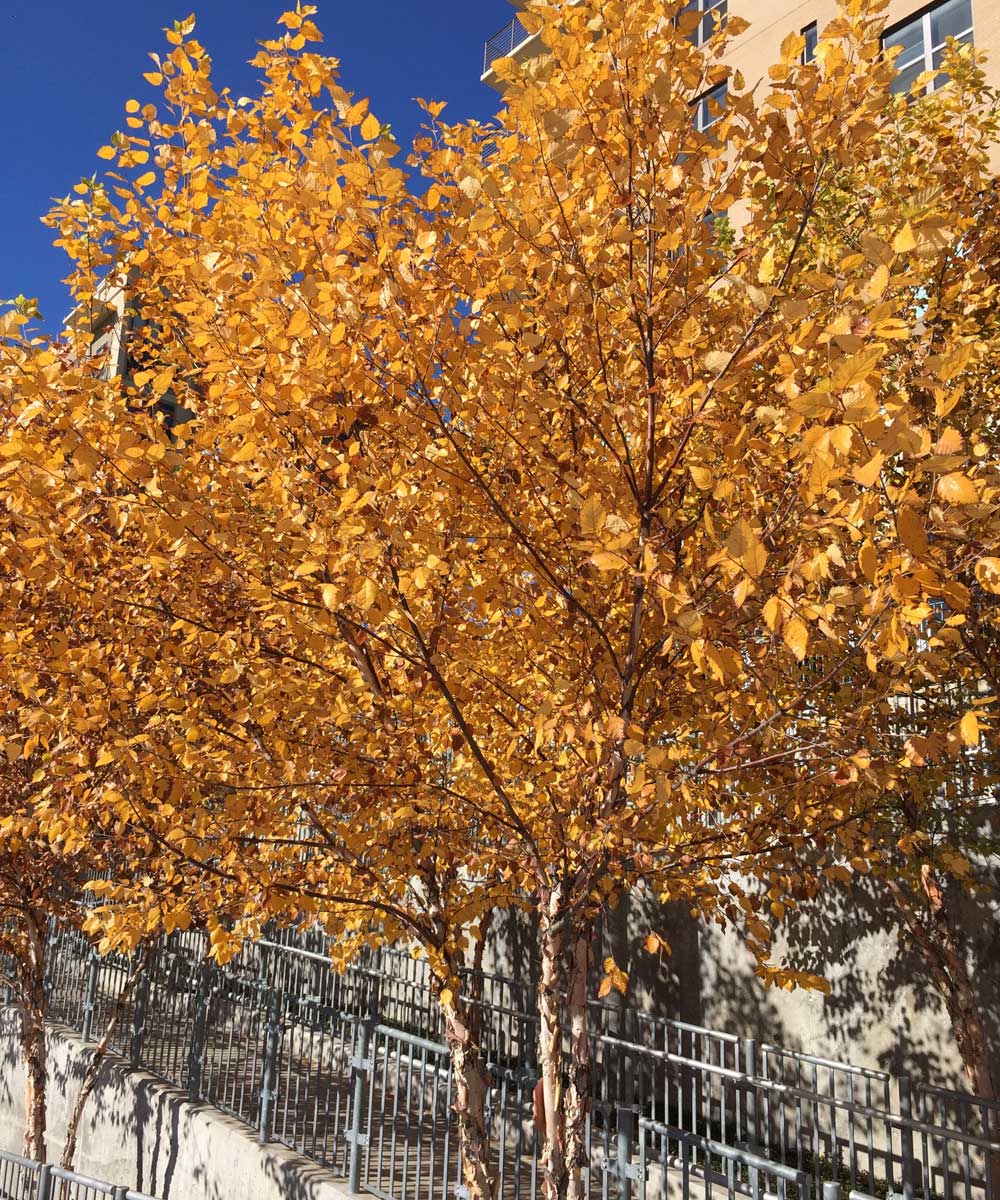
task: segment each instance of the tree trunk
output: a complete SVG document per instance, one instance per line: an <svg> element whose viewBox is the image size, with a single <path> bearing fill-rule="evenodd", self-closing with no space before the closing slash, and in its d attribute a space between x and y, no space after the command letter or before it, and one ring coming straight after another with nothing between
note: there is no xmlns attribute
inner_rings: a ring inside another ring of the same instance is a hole
<svg viewBox="0 0 1000 1200"><path fill-rule="evenodd" d="M964 935L958 922L948 908L945 891L933 870L925 866L921 878L923 901L918 910L916 898L907 893L903 885L890 880L889 887L903 918L903 923L928 963L932 980L943 999L951 1024L970 1089L976 1096L992 1102L997 1102L999 1079L991 1056L984 1019L969 970ZM992 1195L1000 1198L1000 1151L986 1154L986 1167L992 1186ZM983 1133L990 1141L1000 1144L1000 1112L990 1111Z"/></svg>
<svg viewBox="0 0 1000 1200"><path fill-rule="evenodd" d="M586 1135L588 1114L591 1101L591 1067L587 986L590 945L586 932L575 936L568 966L567 993L567 1011L570 1039L570 1058L564 1104L564 1118L566 1157L569 1171L567 1200L582 1200L584 1193L584 1173L589 1163Z"/></svg>
<svg viewBox="0 0 1000 1200"><path fill-rule="evenodd" d="M44 924L39 922L32 913L26 916L27 959L23 966L24 980L21 1008L21 1037L26 1076L26 1120L24 1146L24 1156L40 1162L46 1161L46 1099L47 1089L46 1018Z"/></svg>
<svg viewBox="0 0 1000 1200"><path fill-rule="evenodd" d="M543 897L540 927L541 957L541 979L539 989L539 1062L541 1074L541 1132L545 1136L542 1156L544 1200L580 1200L584 1193L584 1169L588 1164L586 1125L591 1096L591 1074L587 988L587 971L589 963L589 929L575 927L565 909L563 887L557 887ZM568 1056L564 1059L563 1041L564 1025L568 1036Z"/></svg>
<svg viewBox="0 0 1000 1200"><path fill-rule="evenodd" d="M64 1146L60 1164L63 1169L73 1170L78 1140L79 1128L85 1106L96 1084L100 1069L106 1056L119 1023L137 983L147 969L151 951L147 949L128 979L117 1000L103 1036L94 1047L67 1126Z"/></svg>
<svg viewBox="0 0 1000 1200"><path fill-rule="evenodd" d="M486 1100L490 1081L480 1047L474 1035L471 1014L457 990L449 1004L444 1006L446 1040L450 1051L456 1091L454 1107L457 1118L463 1182L471 1200L495 1200L498 1180L490 1165L490 1146L485 1117Z"/></svg>

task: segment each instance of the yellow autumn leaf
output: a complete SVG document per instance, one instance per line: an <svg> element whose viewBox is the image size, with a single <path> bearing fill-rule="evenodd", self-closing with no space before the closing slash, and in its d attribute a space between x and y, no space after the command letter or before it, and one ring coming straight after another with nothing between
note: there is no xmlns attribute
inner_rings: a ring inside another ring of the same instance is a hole
<svg viewBox="0 0 1000 1200"><path fill-rule="evenodd" d="M777 629L781 620L782 612L782 604L778 596L771 596L765 604L763 610L763 617L768 628L773 632Z"/></svg>
<svg viewBox="0 0 1000 1200"><path fill-rule="evenodd" d="M960 736L963 744L969 747L974 747L978 745L980 740L980 726L978 718L975 712L970 710L963 715L959 725Z"/></svg>
<svg viewBox="0 0 1000 1200"><path fill-rule="evenodd" d="M978 560L975 567L976 578L981 587L992 594L1000 596L1000 558L994 557L985 557Z"/></svg>
<svg viewBox="0 0 1000 1200"><path fill-rule="evenodd" d="M586 535L593 535L599 532L604 525L606 519L606 515L599 493L593 493L584 503L580 510L579 521L582 532Z"/></svg>
<svg viewBox="0 0 1000 1200"><path fill-rule="evenodd" d="M776 275L775 251L772 246L766 252L762 258L758 268L758 281L762 283L769 283L773 281Z"/></svg>
<svg viewBox="0 0 1000 1200"><path fill-rule="evenodd" d="M786 622L782 630L782 638L797 660L801 662L806 658L809 638L809 631L807 626L799 617L793 617Z"/></svg>
<svg viewBox="0 0 1000 1200"><path fill-rule="evenodd" d="M733 559L741 565L752 577L757 578L763 573L767 560L767 552L756 533L744 518L734 524L726 543L726 549Z"/></svg>
<svg viewBox="0 0 1000 1200"><path fill-rule="evenodd" d="M866 540L858 551L858 562L864 576L871 583L876 583L878 564L878 555L875 547L870 540Z"/></svg>
<svg viewBox="0 0 1000 1200"><path fill-rule="evenodd" d="M379 121L373 114L369 113L361 125L361 136L366 140L370 141L378 138L381 131L381 125Z"/></svg>
<svg viewBox="0 0 1000 1200"><path fill-rule="evenodd" d="M927 555L929 547L927 535L922 522L915 509L909 506L903 506L898 510L896 518L896 526L898 535L904 546L912 552L917 558L922 558Z"/></svg>
<svg viewBox="0 0 1000 1200"><path fill-rule="evenodd" d="M689 473L696 487L702 491L710 491L714 485L715 481L715 477L713 472L710 468L695 464L690 464L688 468Z"/></svg>
<svg viewBox="0 0 1000 1200"><path fill-rule="evenodd" d="M955 472L943 476L938 480L936 489L940 498L949 504L976 504L980 499L978 491L973 481L963 473Z"/></svg>
<svg viewBox="0 0 1000 1200"><path fill-rule="evenodd" d="M297 309L292 315L285 329L286 336L294 338L299 336L309 328L309 315L307 311L303 309Z"/></svg>
<svg viewBox="0 0 1000 1200"><path fill-rule="evenodd" d="M913 250L916 246L916 239L911 224L907 221L902 228L895 236L891 247L896 254L904 254Z"/></svg>
<svg viewBox="0 0 1000 1200"><path fill-rule="evenodd" d="M879 481L886 456L881 452L876 452L870 460L863 466L854 469L853 477L858 484L866 488L871 488Z"/></svg>

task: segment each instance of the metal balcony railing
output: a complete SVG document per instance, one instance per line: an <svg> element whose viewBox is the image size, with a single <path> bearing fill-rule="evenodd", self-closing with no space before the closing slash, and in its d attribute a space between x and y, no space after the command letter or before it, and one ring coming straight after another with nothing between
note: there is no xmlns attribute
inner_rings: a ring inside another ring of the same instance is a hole
<svg viewBox="0 0 1000 1200"><path fill-rule="evenodd" d="M483 76L488 73L494 61L500 58L512 55L516 48L532 36L524 27L519 17L516 17L490 38L485 44L484 55Z"/></svg>

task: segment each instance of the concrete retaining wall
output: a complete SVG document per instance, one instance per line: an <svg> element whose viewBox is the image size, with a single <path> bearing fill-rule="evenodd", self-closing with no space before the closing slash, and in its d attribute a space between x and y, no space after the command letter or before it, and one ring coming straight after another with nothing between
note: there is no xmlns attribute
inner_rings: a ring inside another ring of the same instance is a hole
<svg viewBox="0 0 1000 1200"><path fill-rule="evenodd" d="M190 1102L182 1092L109 1056L83 1114L75 1170L93 1177L131 1186L166 1200L344 1200L349 1195L343 1180L282 1146L259 1146L253 1130L207 1106ZM49 1033L48 1160L59 1161L66 1125L91 1051L87 1045L66 1029L54 1026ZM0 1009L0 1149L20 1152L24 1127L24 1073L18 1038L18 1017L12 1009Z"/></svg>

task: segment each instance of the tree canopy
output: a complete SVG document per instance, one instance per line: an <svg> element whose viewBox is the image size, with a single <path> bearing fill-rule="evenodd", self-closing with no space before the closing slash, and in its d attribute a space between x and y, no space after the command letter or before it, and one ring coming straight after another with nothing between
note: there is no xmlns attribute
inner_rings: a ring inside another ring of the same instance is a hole
<svg viewBox="0 0 1000 1200"><path fill-rule="evenodd" d="M577 1189L589 1082L584 993L592 918L639 879L709 918L740 921L769 982L821 983L768 957L770 923L801 895L927 849L919 837L885 852L879 816L927 767L979 747L996 699L975 638L1000 589L996 373L995 99L968 49L949 59L953 85L914 104L889 94L894 71L879 42L884 5L850 1L803 66L800 37L787 38L767 85L753 90L723 62L728 43L745 25L733 16L698 48L676 1L622 0L565 5L534 0L524 15L549 52L526 65L500 60L506 104L492 123L446 123L436 102L407 161L369 104L344 92L305 5L256 57L261 93L241 99L216 86L192 20L178 23L148 78L158 102L127 101L126 127L99 153L112 164L106 180L85 182L52 213L82 311L99 308L106 277L122 280L139 321L124 382L100 379L81 339L73 362L8 330L3 362L5 561L66 607L88 639L86 669L28 694L19 720L46 712L45 755L71 737L77 762L68 784L100 797L118 827L142 832L136 866L101 885L107 945L130 946L151 930L207 921L220 958L269 919L330 921L345 958L373 939L414 939L430 957L455 1059L467 1181L477 1197L492 1191L482 1112L484 1069L455 973L484 914L519 904L539 913L547 1187L553 1197ZM918 684L957 695L912 731L898 714ZM38 538L46 553L30 564L11 554ZM569 1070L561 1072L562 1026L572 1030ZM39 781L46 796L66 782L56 771ZM725 107L703 98L725 80Z"/></svg>

